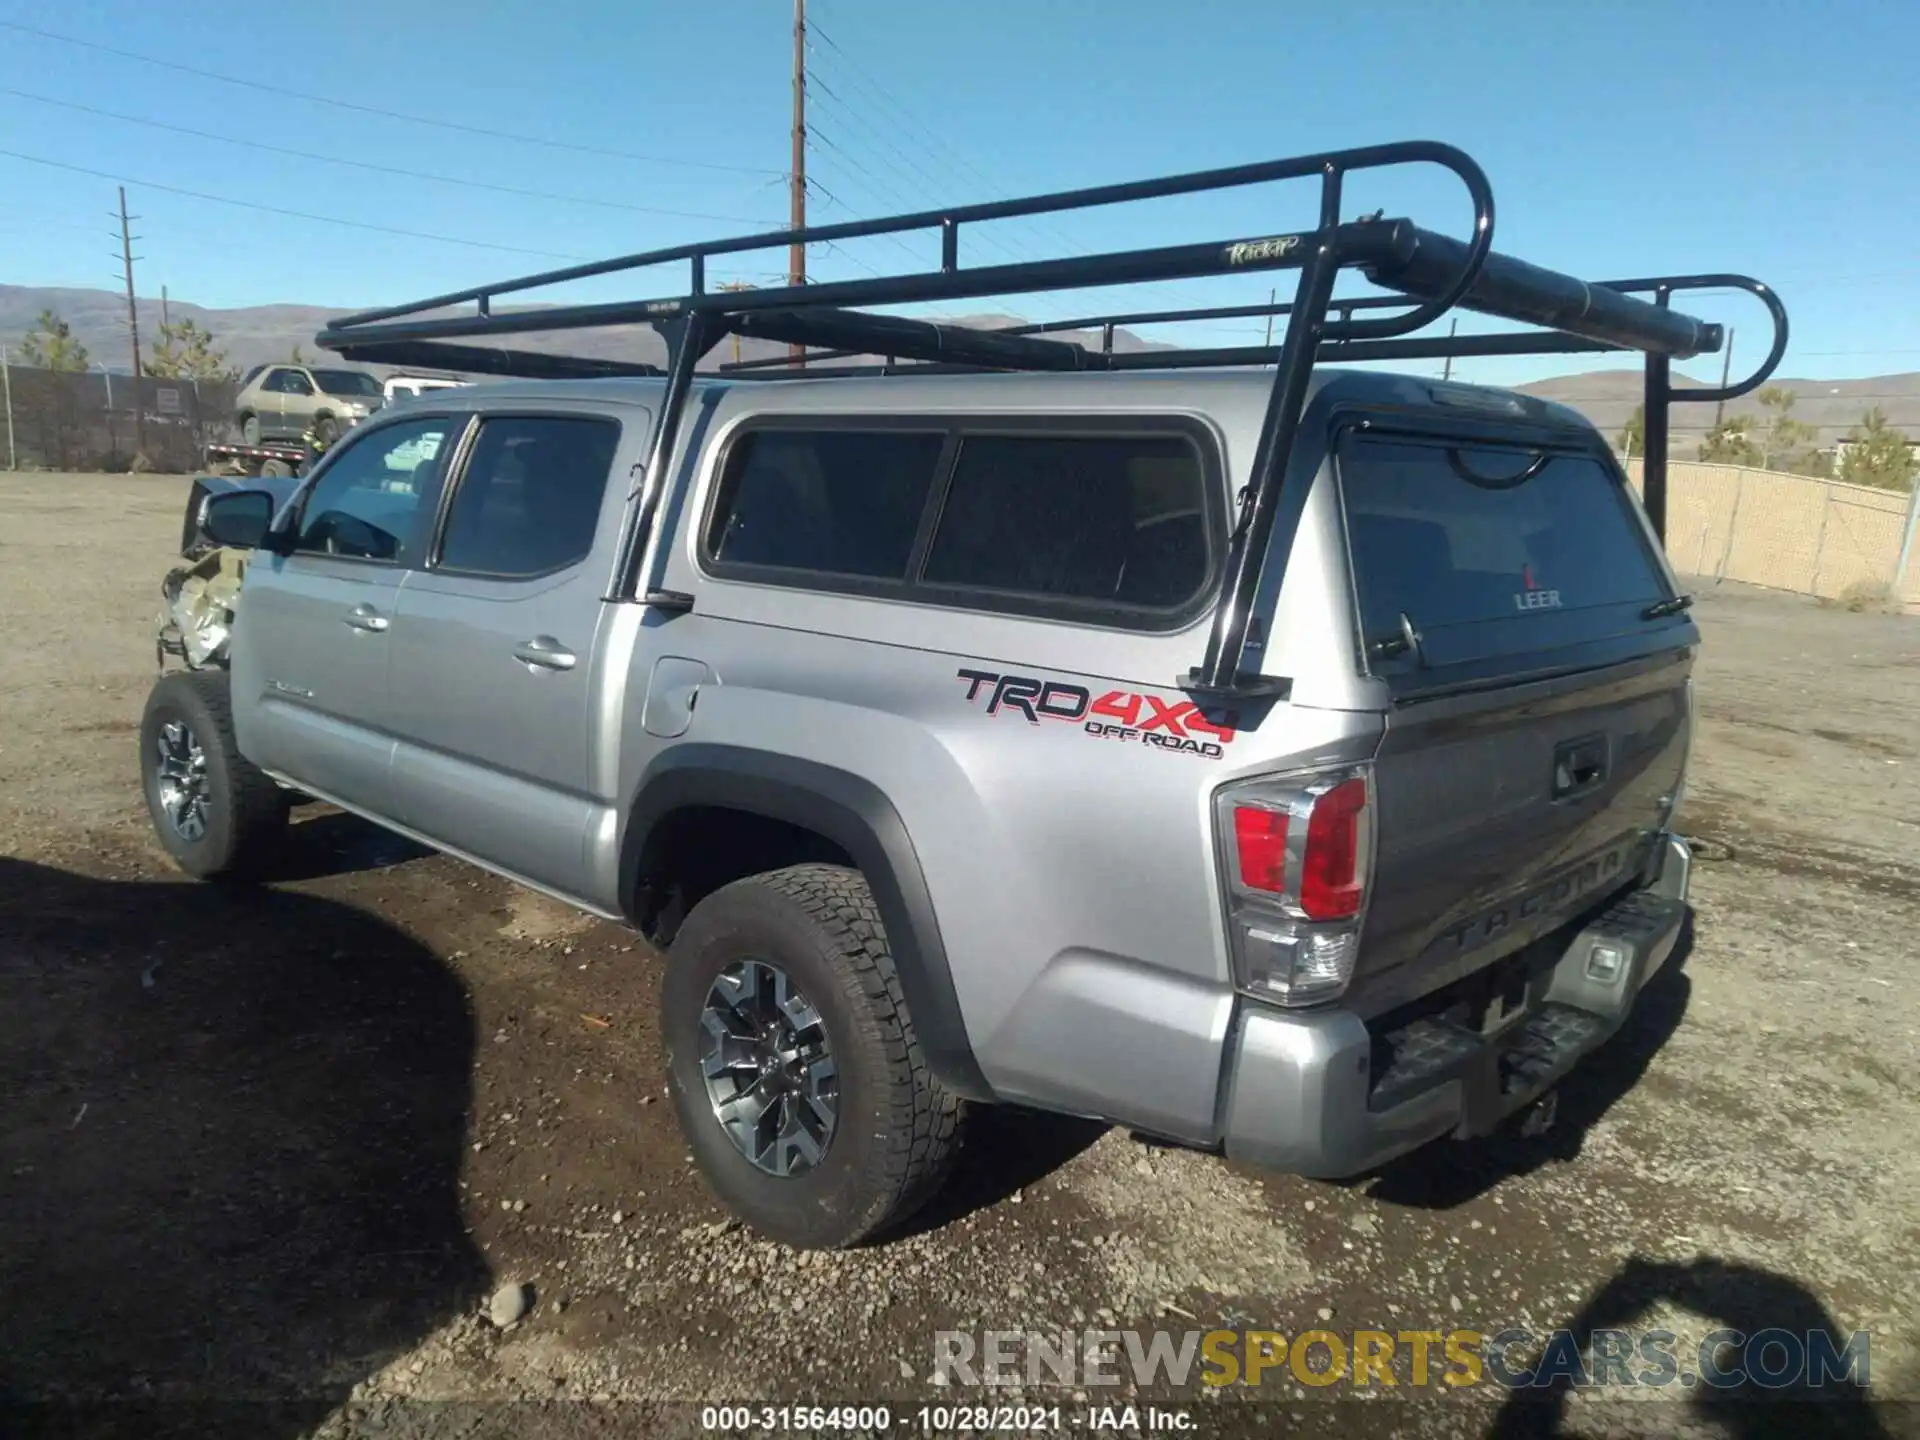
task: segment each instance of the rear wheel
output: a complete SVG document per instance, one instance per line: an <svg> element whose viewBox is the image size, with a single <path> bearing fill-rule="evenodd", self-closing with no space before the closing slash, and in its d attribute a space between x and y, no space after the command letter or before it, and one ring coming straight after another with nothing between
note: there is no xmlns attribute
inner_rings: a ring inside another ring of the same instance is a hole
<svg viewBox="0 0 1920 1440"><path fill-rule="evenodd" d="M141 762L143 786L157 838L178 866L194 877L208 879L256 875L272 856L284 832L289 811L287 793L240 754L234 742L228 676L224 671L175 672L160 679L150 694L141 726Z"/></svg>
<svg viewBox="0 0 1920 1440"><path fill-rule="evenodd" d="M262 434L260 422L258 416L253 414L248 414L242 417L242 431L243 443L249 446L258 446L261 442Z"/></svg>
<svg viewBox="0 0 1920 1440"><path fill-rule="evenodd" d="M663 1020L672 1095L682 1129L710 1186L730 1208L766 1236L804 1249L852 1246L907 1218L939 1188L955 1152L962 1104L934 1081L918 1044L872 895L862 875L839 866L802 865L734 882L702 900L687 917L671 948L664 987Z"/></svg>

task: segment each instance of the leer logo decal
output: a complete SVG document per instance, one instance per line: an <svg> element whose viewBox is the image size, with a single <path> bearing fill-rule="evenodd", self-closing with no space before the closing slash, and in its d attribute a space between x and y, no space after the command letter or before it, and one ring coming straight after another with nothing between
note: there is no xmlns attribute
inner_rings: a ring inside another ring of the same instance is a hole
<svg viewBox="0 0 1920 1440"><path fill-rule="evenodd" d="M1096 698L1088 688L1070 683L961 668L956 676L967 683L967 702L983 705L988 715L1015 714L1037 726L1043 720L1078 722L1089 735L1210 758L1220 758L1237 733L1237 714L1226 711L1216 723L1189 700L1168 701L1157 695L1112 690Z"/></svg>
<svg viewBox="0 0 1920 1440"><path fill-rule="evenodd" d="M1562 608L1561 593L1556 589L1539 587L1534 577L1531 564L1523 565L1522 579L1523 591L1514 594L1513 599L1517 610L1522 611Z"/></svg>

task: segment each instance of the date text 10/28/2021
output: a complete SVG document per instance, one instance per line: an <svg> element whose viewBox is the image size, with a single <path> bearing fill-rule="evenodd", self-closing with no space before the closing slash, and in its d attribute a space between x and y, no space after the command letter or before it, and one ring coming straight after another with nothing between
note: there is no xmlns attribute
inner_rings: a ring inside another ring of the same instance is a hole
<svg viewBox="0 0 1920 1440"><path fill-rule="evenodd" d="M1186 1409L1124 1404L1069 1407L956 1403L948 1405L924 1405L896 1411L885 1405L725 1405L704 1407L701 1414L702 1429L723 1433L838 1432L868 1435L892 1432L936 1434L1036 1434L1068 1431L1181 1434L1198 1433L1195 1419Z"/></svg>

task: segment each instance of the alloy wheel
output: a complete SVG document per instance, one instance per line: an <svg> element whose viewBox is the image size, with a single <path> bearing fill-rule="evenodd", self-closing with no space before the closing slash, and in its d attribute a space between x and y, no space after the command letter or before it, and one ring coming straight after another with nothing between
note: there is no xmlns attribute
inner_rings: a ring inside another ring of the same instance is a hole
<svg viewBox="0 0 1920 1440"><path fill-rule="evenodd" d="M781 967L765 960L751 959L729 966L712 981L701 1017L700 1065L713 1116L743 1155L762 1172L791 1178L809 1172L825 1155L836 1126L839 1091L837 1070L820 1013Z"/></svg>

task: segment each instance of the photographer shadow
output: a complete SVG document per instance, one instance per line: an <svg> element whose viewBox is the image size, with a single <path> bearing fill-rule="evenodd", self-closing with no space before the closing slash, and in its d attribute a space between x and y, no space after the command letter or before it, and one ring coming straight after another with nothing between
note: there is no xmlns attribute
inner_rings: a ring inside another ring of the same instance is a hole
<svg viewBox="0 0 1920 1440"><path fill-rule="evenodd" d="M383 921L333 901L281 891L95 879L17 860L0 860L0 1296L0 1431L15 1433L304 1435L347 1398L352 1386L479 1301L488 1271L464 1227L459 1192L475 1035L464 986L428 951Z"/></svg>
<svg viewBox="0 0 1920 1440"><path fill-rule="evenodd" d="M1619 1031L1579 1063L1557 1086L1553 1126L1540 1135L1521 1134L1517 1121L1492 1134L1470 1140L1422 1147L1361 1178L1372 1198L1392 1204L1435 1210L1449 1210L1479 1197L1505 1180L1579 1157L1588 1133L1634 1087L1684 1020L1692 985L1683 968L1693 946L1693 921L1690 913L1670 958L1643 990Z"/></svg>
<svg viewBox="0 0 1920 1440"><path fill-rule="evenodd" d="M1676 1305L1749 1338L1770 1330L1785 1331L1803 1346L1809 1333L1824 1332L1839 1353L1848 1341L1834 1317L1809 1289L1786 1276L1752 1265L1707 1256L1684 1263L1651 1260L1634 1256L1566 1323L1580 1354L1589 1354L1595 1331L1626 1329L1665 1304ZM1702 1426L1736 1440L1893 1440L1863 1385L1833 1375L1812 1383L1804 1370L1771 1389L1752 1383L1742 1385L1676 1384L1671 1393L1688 1395L1687 1413L1671 1422L1675 1428ZM1488 1432L1489 1440L1550 1440L1567 1434L1569 1384L1558 1381L1549 1387L1512 1390ZM1676 1352L1681 1377L1695 1372L1691 1356ZM1643 1369L1638 1356L1627 1364L1630 1373ZM1750 1363L1774 1365L1786 1358L1782 1349L1776 1359Z"/></svg>

